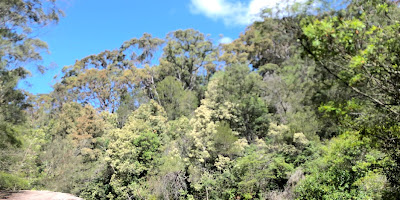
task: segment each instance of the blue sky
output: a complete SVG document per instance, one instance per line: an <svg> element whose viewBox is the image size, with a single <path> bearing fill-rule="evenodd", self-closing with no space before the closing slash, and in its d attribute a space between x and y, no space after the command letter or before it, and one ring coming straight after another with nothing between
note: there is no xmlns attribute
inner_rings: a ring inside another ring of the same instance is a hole
<svg viewBox="0 0 400 200"><path fill-rule="evenodd" d="M192 28L210 36L216 44L220 42L228 42L232 39L236 39L255 18L257 12L261 9L276 4L276 0L249 0L245 1L235 0L119 0L108 1L103 0L62 0L60 5L66 14L57 25L53 25L40 30L38 37L48 43L50 54L43 54L43 65L50 66L44 75L32 70L32 76L21 82L19 87L25 89L34 94L43 93L49 93L52 89L51 85L55 83L54 76L60 76L63 66L73 65L75 61L92 54L96 54L102 51L116 49L125 41L135 37L140 37L146 32L156 37L164 38L167 33L180 29ZM220 38L221 33L225 38Z"/></svg>

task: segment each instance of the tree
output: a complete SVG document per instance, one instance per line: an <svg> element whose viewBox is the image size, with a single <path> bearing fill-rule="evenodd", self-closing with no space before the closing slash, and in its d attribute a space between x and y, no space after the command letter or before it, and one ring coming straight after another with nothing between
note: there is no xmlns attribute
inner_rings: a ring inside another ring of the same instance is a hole
<svg viewBox="0 0 400 200"><path fill-rule="evenodd" d="M265 136L268 130L268 116L267 118L268 110L264 101L260 98L261 94L262 79L261 76L254 72L250 72L249 66L241 65L235 65L231 66L227 66L224 73L221 76L214 91L212 91L213 96L209 95L215 102L229 102L236 106L238 121L232 120L230 122L231 128L235 131L239 132L241 136L245 136L248 141L251 141L257 137L261 138Z"/></svg>
<svg viewBox="0 0 400 200"><path fill-rule="evenodd" d="M232 137L231 133L224 131L217 132L221 128L219 123L227 123L233 132L232 134L238 136L238 140L231 144L235 151L231 151L231 155L240 155L244 147L258 138L262 138L266 136L269 124L267 116L268 112L266 106L259 96L261 80L260 76L254 72L250 72L249 67L242 65L227 66L224 72L219 72L213 77L208 85L205 97L202 101L200 107L195 110L195 115L191 121L193 127L192 131L188 133L190 150L189 157L193 159L193 163L202 163L206 166L210 164L214 165L221 151L218 138L226 134L227 137Z"/></svg>
<svg viewBox="0 0 400 200"><path fill-rule="evenodd" d="M289 29L290 26L296 25L296 19L291 17L285 18L281 18L265 17L263 21L259 22L256 22L247 28L244 34L241 34L239 38L228 44L222 45L222 54L220 59L228 64L242 63L243 64L250 63L253 68L257 69L266 64L275 64L279 65L293 56L296 51L297 44L296 41L296 29Z"/></svg>
<svg viewBox="0 0 400 200"><path fill-rule="evenodd" d="M118 126L120 128L122 128L128 119L128 118L133 111L137 109L138 105L141 105L142 102L145 102L144 97L143 99L139 97L140 92L131 92L133 93L128 93L124 94L121 96L119 106L116 112L117 116Z"/></svg>
<svg viewBox="0 0 400 200"><path fill-rule="evenodd" d="M134 87L134 78L130 76L133 73L127 73L131 70L134 70L125 65L124 61L119 59L119 52L115 50L113 51L106 51L96 55L89 56L77 62L72 66L63 68L65 74L62 79L62 82L55 85L55 91L59 93L63 93L60 100L61 102L70 101L89 103L102 110L108 110L114 113L118 107L118 105L120 96Z"/></svg>
<svg viewBox="0 0 400 200"><path fill-rule="evenodd" d="M0 142L1 160L14 160L12 154L8 155L4 154L7 149L13 149L16 154L22 149L15 149L12 147L20 147L24 144L19 139L26 128L21 127L26 120L24 111L29 105L25 102L26 96L24 92L16 88L18 81L23 78L29 73L27 69L23 67L25 63L41 60L40 51L47 50L47 46L45 42L33 37L33 29L36 27L42 27L50 23L58 21L61 11L57 9L55 1L45 1L39 0L35 1L25 0L14 0L10 1L2 1L0 4ZM24 176L14 173L21 168L15 166L15 170L10 166L1 165L0 170L2 182L0 184L0 189L11 189L7 183L9 181L17 183L13 188L24 187L28 186L23 180ZM39 71L43 71L43 67L38 66ZM14 158L18 158L17 154Z"/></svg>
<svg viewBox="0 0 400 200"><path fill-rule="evenodd" d="M1 21L0 30L0 42L1 48L0 53L1 63L2 67L12 68L14 69L20 67L20 65L25 62L40 60L41 58L39 50L47 49L46 43L36 38L32 38L32 33L36 27L42 27L50 23L58 22L60 14L62 16L62 11L57 8L55 0L48 1L40 0L35 1L25 0L13 0L11 1L5 1L0 4L0 17Z"/></svg>
<svg viewBox="0 0 400 200"><path fill-rule="evenodd" d="M163 77L172 76L177 78L183 85L184 89L193 90L199 90L199 85L204 84L207 79L215 72L215 64L212 62L215 61L214 54L215 51L211 41L198 31L191 29L185 30L178 30L167 35L166 44L163 51L163 55L160 61L161 68Z"/></svg>
<svg viewBox="0 0 400 200"><path fill-rule="evenodd" d="M397 195L392 195L383 198L388 180L383 173L386 165L390 164L390 159L382 152L369 146L369 139L364 138L357 132L347 132L340 136L331 140L328 145L323 147L321 156L315 160L306 165L306 177L300 183L296 189L297 198L302 199L311 199L315 198L324 199L338 199L343 198L347 199L351 198L355 199L389 199Z"/></svg>
<svg viewBox="0 0 400 200"><path fill-rule="evenodd" d="M302 26L303 35L301 37L301 42L306 54L312 57L321 69L324 69L328 73L342 85L348 88L356 95L360 98L368 101L383 109L387 110L394 117L398 117L398 101L397 62L396 57L398 49L394 42L397 35L398 22L396 13L397 7L393 2L380 1L382 2L369 3L363 6L366 11L364 14L352 13L352 8L361 4L354 2L350 4L348 11L339 11L334 17L324 17L320 20L311 18L303 21ZM379 18L379 22L374 20ZM348 19L346 15L350 15Z"/></svg>
<svg viewBox="0 0 400 200"><path fill-rule="evenodd" d="M24 103L25 97L22 91L15 89L20 78L25 78L28 73L26 69L22 67L23 63L40 60L41 58L39 51L47 48L47 44L38 39L31 38L32 28L35 26L43 26L52 22L57 22L61 13L55 6L55 1L46 2L44 1L33 1L17 0L15 1L7 1L0 3L0 16L1 20L0 27L0 91L1 102L0 103L2 127L1 135L2 141L9 141L16 144L16 140L10 131L13 124L17 124L24 121L22 112L28 105Z"/></svg>
<svg viewBox="0 0 400 200"><path fill-rule="evenodd" d="M112 189L112 196L117 199L138 198L144 198L149 195L146 189L146 178L158 165L158 160L162 143L162 134L164 133L167 120L165 110L152 99L148 104L144 104L131 115L128 121L122 129L118 129L110 131L110 143L108 147L106 160L113 170L113 173L110 182Z"/></svg>
<svg viewBox="0 0 400 200"><path fill-rule="evenodd" d="M299 38L305 55L313 59L316 63L320 74L324 74L325 79L330 81L330 85L341 90L341 97L325 103L319 109L330 114L344 128L352 130L363 130L365 136L374 138L381 150L390 155L394 161L394 165L385 169L388 174L396 174L399 170L399 154L393 147L400 144L397 128L399 121L399 96L398 53L399 49L396 41L399 30L399 14L398 1L375 1L371 2L361 1L351 1L346 8L329 13L324 13L318 16L311 16L303 19L301 25L301 34ZM396 175L393 179L388 177L394 194L398 194L400 181ZM358 12L360 8L364 9L362 13Z"/></svg>
<svg viewBox="0 0 400 200"><path fill-rule="evenodd" d="M106 165L104 161L104 153L106 147L105 134L109 125L97 111L92 106L87 104L84 106L74 102L70 102L63 105L61 109L55 113L55 117L45 126L36 129L37 131L44 132L44 144L42 144L42 151L38 153L37 166L43 176L39 183L44 186L58 191L69 192L78 194L93 181L99 177L98 172L106 170Z"/></svg>
<svg viewBox="0 0 400 200"><path fill-rule="evenodd" d="M134 38L128 41L124 42L120 48L112 51L107 50L96 55L90 55L78 61L72 66L68 66L63 69L64 75L61 82L55 85L55 91L60 102L74 101L82 103L89 103L101 110L107 110L113 113L117 111L122 98L129 94L136 99L140 99L143 93L147 94L150 98L154 99L156 94L155 89L156 73L153 73L153 69L149 69L148 65L152 59L154 54L158 47L162 44L162 40L156 38L152 38L150 34L145 34L140 39ZM138 68L142 63L146 65L142 68Z"/></svg>
<svg viewBox="0 0 400 200"><path fill-rule="evenodd" d="M169 119L173 120L178 118L181 116L189 116L194 110L197 106L198 101L196 96L193 91L187 89L185 90L183 86L182 82L178 81L175 77L167 76L165 79L158 83L156 88L158 95L158 99L159 101L166 111Z"/></svg>
<svg viewBox="0 0 400 200"><path fill-rule="evenodd" d="M16 126L21 124L26 120L23 110L29 106L25 101L25 97L24 93L20 90L15 89L20 76L24 73L22 70L17 70L9 71L0 68L0 118L0 129L1 131L0 136L1 140L0 145L0 149L6 148L10 144L20 144L16 136Z"/></svg>

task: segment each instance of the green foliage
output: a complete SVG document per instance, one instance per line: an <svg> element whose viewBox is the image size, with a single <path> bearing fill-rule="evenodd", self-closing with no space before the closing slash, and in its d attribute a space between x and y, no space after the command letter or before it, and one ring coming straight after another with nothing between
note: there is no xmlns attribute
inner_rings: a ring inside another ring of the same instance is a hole
<svg viewBox="0 0 400 200"><path fill-rule="evenodd" d="M166 111L169 119L173 120L182 116L189 116L194 110L197 106L198 101L196 96L194 92L187 89L185 91L183 84L175 78L171 76L167 76L166 78L157 84L158 99L160 103Z"/></svg>
<svg viewBox="0 0 400 200"><path fill-rule="evenodd" d="M18 126L24 123L26 119L25 114L23 110L30 106L25 101L25 95L23 91L15 89L20 78L25 76L25 70L21 68L10 70L6 69L5 66L0 63L0 150L6 148L11 145L21 146L21 142L18 138L20 130Z"/></svg>
<svg viewBox="0 0 400 200"><path fill-rule="evenodd" d="M130 114L136 109L135 100L130 94L126 94L121 96L121 101L119 106L116 112L117 116L118 127L120 128L123 127L127 120Z"/></svg>
<svg viewBox="0 0 400 200"><path fill-rule="evenodd" d="M233 153L238 153L233 151L235 150L234 144L238 139L237 137L232 131L227 123L228 122L222 121L222 122L218 122L216 129L216 133L213 139L214 141L214 147L219 155L223 155L225 156L230 155Z"/></svg>
<svg viewBox="0 0 400 200"><path fill-rule="evenodd" d="M227 66L224 73L218 77L217 75L216 80L217 85L214 91L209 93L210 98L218 103L227 102L232 103L235 107L238 119L230 121L232 129L241 133L241 136L245 136L249 141L257 137L261 138L265 136L268 130L268 110L264 101L260 98L261 92L261 83L262 85L261 77L257 73L251 72L247 66L243 65L235 65L231 66Z"/></svg>
<svg viewBox="0 0 400 200"><path fill-rule="evenodd" d="M148 34L144 34L141 38L134 38L124 42L120 48L112 51L107 50L95 55L91 55L76 61L74 65L64 67L62 81L55 85L54 95L58 97L58 102L63 103L71 101L89 103L103 111L107 110L112 113L116 112L122 104L120 111L120 115L122 111L130 108L125 103L130 103L137 104L145 102L146 96L150 98L154 99L156 95L155 88L155 82L159 76L158 70L150 69L149 65L154 53L163 42L161 39L155 38ZM130 102L126 102L131 98Z"/></svg>
<svg viewBox="0 0 400 200"><path fill-rule="evenodd" d="M84 188L82 192L80 193L80 197L81 197L87 200L105 200L107 199L107 195L110 189L110 187L107 183L105 184L100 181L100 179L88 184L87 188Z"/></svg>
<svg viewBox="0 0 400 200"><path fill-rule="evenodd" d="M393 164L382 167L385 173L380 172L378 175L372 174L371 177L379 177L383 174L392 174L385 177L389 184L384 187L392 192L385 192L384 200L399 194L399 178L393 174L397 174L399 164L394 146L398 146L398 131L394 128L399 121L398 116L399 102L397 98L398 94L397 62L398 46L396 40L398 36L399 12L398 2L392 1L350 1L346 9L336 11L329 15L313 16L303 18L301 23L302 29L300 39L305 55L316 61L318 73L324 74L330 85L340 95L327 98L318 109L323 112L325 118L334 123L339 133L348 130L361 131L366 137L370 137L379 150L385 153L393 159ZM362 13L358 12L359 7L363 9Z"/></svg>
<svg viewBox="0 0 400 200"><path fill-rule="evenodd" d="M151 101L147 104L143 105L132 114L125 126L121 129L112 130L109 136L111 140L108 147L106 160L113 170L110 182L110 186L112 187L112 193L108 194L118 199L125 199L129 197L144 198L147 194L145 188L147 187L145 181L146 175L151 173L158 165L157 160L160 154L161 136L164 132L167 118L164 109L154 101Z"/></svg>
<svg viewBox="0 0 400 200"><path fill-rule="evenodd" d="M290 173L293 169L293 166L285 162L282 157L278 157L274 158L267 154L265 155L259 153L261 152L253 152L243 157L238 159L233 169L232 168L235 177L238 177L238 193L246 199L257 198L263 198L268 191L282 188L286 182L289 177Z"/></svg>
<svg viewBox="0 0 400 200"><path fill-rule="evenodd" d="M57 8L55 0L48 1L40 0L35 1L23 0L13 0L11 1L3 1L0 5L0 17L3 22L0 26L0 42L2 46L0 53L0 64L1 68L5 67L9 67L14 69L20 67L23 69L21 64L17 62L23 62L41 60L40 50L47 50L47 44L39 39L33 38L33 27L42 27L53 22L58 22L60 16L63 13ZM38 68L43 70L41 67Z"/></svg>
<svg viewBox="0 0 400 200"><path fill-rule="evenodd" d="M25 110L30 106L26 100L27 93L17 88L18 82L29 74L28 70L24 66L28 64L35 64L34 61L40 61L42 57L40 52L47 49L47 44L39 39L35 38L34 27L42 27L53 22L57 22L60 14L62 14L57 7L55 1L44 1L13 0L0 2L0 17L2 22L0 26L0 129L0 188L13 190L18 189L29 189L37 173L35 164L36 154L38 150L35 146L37 143L29 141L29 139L36 140L27 136L30 131L29 127L26 123L26 115ZM43 72L43 66L38 66L38 70Z"/></svg>
<svg viewBox="0 0 400 200"><path fill-rule="evenodd" d="M0 172L0 189L5 190L12 190L27 189L29 188L29 184L28 181L21 177L16 176L18 175L9 174L4 172Z"/></svg>
<svg viewBox="0 0 400 200"><path fill-rule="evenodd" d="M72 141L58 137L52 142L52 145L47 146L39 159L43 162L38 166L42 169L40 170L44 177L41 181L41 185L40 186L48 188L55 191L70 192L74 191L75 189L79 189L79 183L81 178L86 175L85 170L88 166L83 166L83 160L82 156L76 156L75 151L72 144L71 145Z"/></svg>
<svg viewBox="0 0 400 200"><path fill-rule="evenodd" d="M288 29L289 26L296 26L296 19L290 18L278 19L270 17L272 18L266 18L262 21L256 22L248 27L245 33L240 35L239 39L233 41L232 43L223 45L223 55L219 58L224 61L229 65L239 63L245 64L250 63L253 68L258 69L267 64L272 63L278 65L285 61L292 56L295 51L295 45L296 37L295 39L296 29Z"/></svg>
<svg viewBox="0 0 400 200"><path fill-rule="evenodd" d="M0 155L0 189L46 189L73 193L87 199L321 199L397 199L400 194L400 152L398 56L399 52L400 10L397 1L311 1L265 10L261 20L251 24L238 39L217 49L208 36L192 29L170 32L163 41L146 33L140 38L133 38L123 43L120 48L88 56L63 69L63 75L50 94L31 95L17 89L18 81L29 73L19 64L41 59L39 51L48 47L42 41L30 38L31 25L41 26L58 20L59 11L54 7L55 1L29 1L15 0L0 3L0 17L6 21L0 27ZM156 58L160 61L156 66L151 64Z"/></svg>
<svg viewBox="0 0 400 200"><path fill-rule="evenodd" d="M3 122L0 126L1 133L3 133L0 136L1 141L0 145L0 149L4 149L10 146L11 145L20 146L21 144L21 142L16 136L18 132L16 127L11 125L11 124Z"/></svg>
<svg viewBox="0 0 400 200"><path fill-rule="evenodd" d="M168 34L166 40L166 45L164 48L162 59L160 61L162 73L163 77L169 76L173 76L182 83L184 89L198 91L200 83L204 83L204 79L209 78L216 71L214 61L216 60L215 55L215 50L211 41L211 40L198 31L191 29L185 30L178 30ZM205 70L206 74L200 74L201 70Z"/></svg>
<svg viewBox="0 0 400 200"><path fill-rule="evenodd" d="M370 140L366 138L362 138L357 132L347 132L337 138L332 139L328 145L324 147L322 156L319 158L307 164L306 170L309 174L300 184L296 190L299 199L346 199L350 198L355 199L381 199L384 192L387 180L383 174L383 170L391 161L388 156L370 146ZM371 188L371 183L374 183L379 187Z"/></svg>
<svg viewBox="0 0 400 200"><path fill-rule="evenodd" d="M367 100L393 114L397 115L396 85L396 71L397 61L396 57L398 49L394 42L398 36L398 20L395 13L398 12L395 3L382 1L381 3L366 6L366 13L352 18L342 18L340 14L330 17L325 17L321 19L312 18L303 20L302 25L302 30L303 34L301 42L305 49L305 53L309 55L317 62L318 66L325 70L346 87L359 97ZM367 9L375 9L383 5L390 6L393 12L378 12L374 15ZM379 23L373 20L382 16Z"/></svg>

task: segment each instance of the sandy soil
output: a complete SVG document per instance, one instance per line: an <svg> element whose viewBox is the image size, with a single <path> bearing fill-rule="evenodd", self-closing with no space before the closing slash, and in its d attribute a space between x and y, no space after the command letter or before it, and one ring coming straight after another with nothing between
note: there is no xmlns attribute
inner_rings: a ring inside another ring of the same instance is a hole
<svg viewBox="0 0 400 200"><path fill-rule="evenodd" d="M24 191L14 192L0 191L0 200L82 200L84 199L80 198L74 196L70 194L56 192L44 191L38 191L22 190Z"/></svg>

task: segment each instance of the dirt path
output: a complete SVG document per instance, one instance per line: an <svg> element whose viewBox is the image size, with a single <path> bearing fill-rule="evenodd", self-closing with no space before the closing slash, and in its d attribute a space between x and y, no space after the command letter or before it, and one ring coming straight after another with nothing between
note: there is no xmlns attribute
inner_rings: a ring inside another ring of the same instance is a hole
<svg viewBox="0 0 400 200"><path fill-rule="evenodd" d="M44 191L38 191L25 190L17 192L12 192L0 191L0 200L84 200L82 199L74 196L70 194L56 192Z"/></svg>

